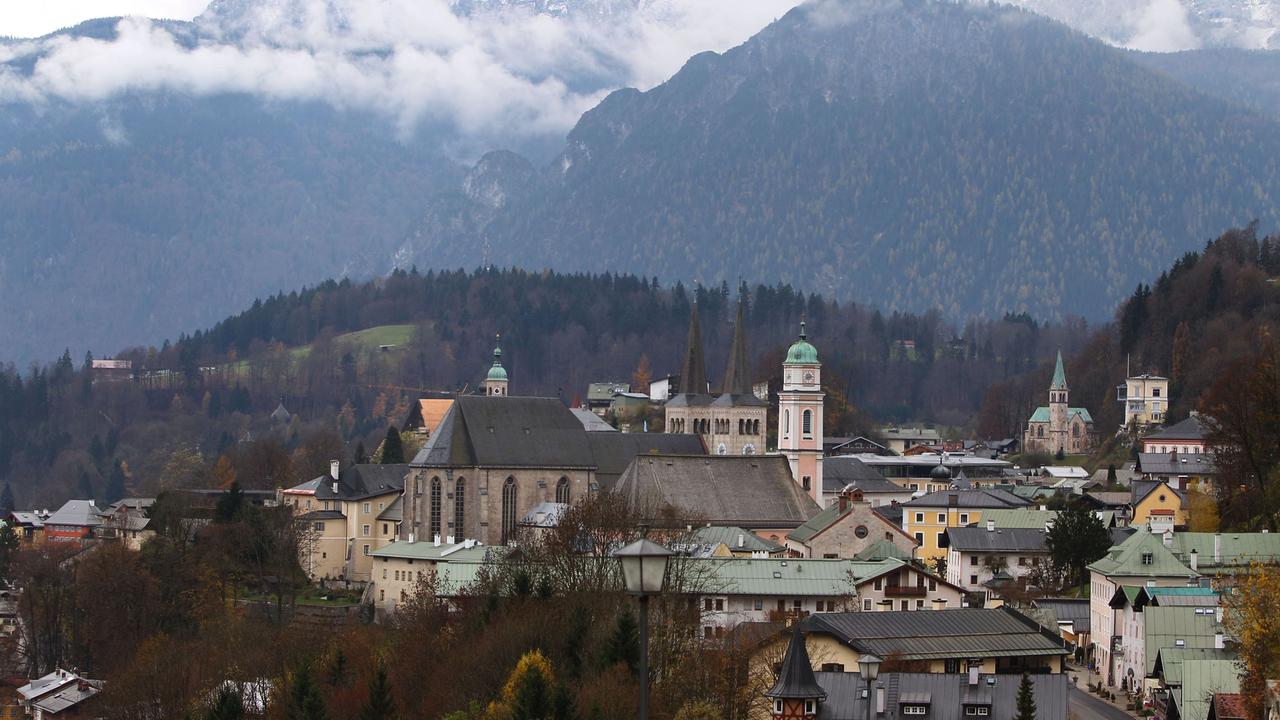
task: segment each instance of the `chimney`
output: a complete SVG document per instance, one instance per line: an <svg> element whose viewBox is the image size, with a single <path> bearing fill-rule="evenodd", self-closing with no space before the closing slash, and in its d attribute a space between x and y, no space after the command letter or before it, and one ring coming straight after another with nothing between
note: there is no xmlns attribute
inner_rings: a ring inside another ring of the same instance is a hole
<svg viewBox="0 0 1280 720"><path fill-rule="evenodd" d="M407 539L409 543L414 543L415 541L415 537L414 533L410 532Z"/></svg>
<svg viewBox="0 0 1280 720"><path fill-rule="evenodd" d="M1047 509L1046 505L1041 504L1040 506L1039 504L1039 511L1044 513Z"/></svg>
<svg viewBox="0 0 1280 720"><path fill-rule="evenodd" d="M1221 624L1223 620L1223 609L1221 605L1220 605L1215 608L1215 622Z"/></svg>
<svg viewBox="0 0 1280 720"><path fill-rule="evenodd" d="M1214 538L1214 543L1213 560L1215 566L1221 564L1221 533L1215 533Z"/></svg>
<svg viewBox="0 0 1280 720"><path fill-rule="evenodd" d="M447 536L446 537L446 544L451 545L455 544L455 538L453 535L449 535Z"/></svg>
<svg viewBox="0 0 1280 720"><path fill-rule="evenodd" d="M741 533L737 536L737 542L736 547L740 548L745 545L745 534Z"/></svg>
<svg viewBox="0 0 1280 720"><path fill-rule="evenodd" d="M340 460L331 460L330 467L330 477L335 481L339 479L340 471Z"/></svg>
<svg viewBox="0 0 1280 720"><path fill-rule="evenodd" d="M988 532L993 532L995 529L995 521L989 518L986 522L986 528Z"/></svg>
<svg viewBox="0 0 1280 720"><path fill-rule="evenodd" d="M1193 548L1190 552L1189 556L1190 560L1190 569L1194 571L1198 571L1198 551Z"/></svg>
<svg viewBox="0 0 1280 720"><path fill-rule="evenodd" d="M951 507L958 507L958 495L952 494L948 496L948 505Z"/></svg>
<svg viewBox="0 0 1280 720"><path fill-rule="evenodd" d="M877 683L875 700L876 704L876 715L883 715L885 712L885 700L886 698L885 687L883 683Z"/></svg>
<svg viewBox="0 0 1280 720"><path fill-rule="evenodd" d="M842 492L839 496L839 513L842 515L848 511L849 503L849 496L847 492Z"/></svg>
<svg viewBox="0 0 1280 720"><path fill-rule="evenodd" d="M435 534L433 537L433 546L438 548L441 544L441 538L439 534Z"/></svg>
<svg viewBox="0 0 1280 720"><path fill-rule="evenodd" d="M1214 649L1225 649L1225 640L1223 632L1216 632L1214 636Z"/></svg>
<svg viewBox="0 0 1280 720"><path fill-rule="evenodd" d="M971 687L979 685L979 677L981 666L977 664L970 664L968 668L968 683Z"/></svg>
<svg viewBox="0 0 1280 720"><path fill-rule="evenodd" d="M1162 535L1162 542L1165 548L1172 548L1173 530L1166 530Z"/></svg>

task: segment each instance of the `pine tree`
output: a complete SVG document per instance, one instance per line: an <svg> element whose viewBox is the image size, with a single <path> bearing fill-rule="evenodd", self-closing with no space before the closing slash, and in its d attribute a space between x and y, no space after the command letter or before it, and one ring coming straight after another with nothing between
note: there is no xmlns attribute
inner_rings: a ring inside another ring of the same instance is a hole
<svg viewBox="0 0 1280 720"><path fill-rule="evenodd" d="M82 467L79 472L78 481L78 493L82 499L91 499L97 496L90 475Z"/></svg>
<svg viewBox="0 0 1280 720"><path fill-rule="evenodd" d="M215 508L215 522L222 523L231 523L239 517L244 504L244 494L237 480L233 480L229 489L218 498Z"/></svg>
<svg viewBox="0 0 1280 720"><path fill-rule="evenodd" d="M8 582L11 578L11 571L12 561L20 546L20 540L12 524L7 522L0 530L0 581Z"/></svg>
<svg viewBox="0 0 1280 720"><path fill-rule="evenodd" d="M604 661L607 667L623 661L633 673L637 670L639 658L639 646L638 623L629 606L625 606L623 610L618 617L613 631L607 640L604 650Z"/></svg>
<svg viewBox="0 0 1280 720"><path fill-rule="evenodd" d="M379 663L369 683L369 697L360 715L360 720L393 720L395 716L395 708L391 688L385 666Z"/></svg>
<svg viewBox="0 0 1280 720"><path fill-rule="evenodd" d="M115 502L123 498L126 494L125 479L125 474L122 461L117 460L113 465L104 492L104 499L107 504Z"/></svg>
<svg viewBox="0 0 1280 720"><path fill-rule="evenodd" d="M1036 720L1036 714L1037 710L1033 693L1033 686L1028 673L1023 673L1016 700L1017 714L1015 720Z"/></svg>
<svg viewBox="0 0 1280 720"><path fill-rule="evenodd" d="M0 512L3 512L6 516L16 508L16 503L10 483L6 482L2 491L0 491Z"/></svg>
<svg viewBox="0 0 1280 720"><path fill-rule="evenodd" d="M329 685L336 688L345 685L348 672L348 663L345 653L340 646L335 651L333 659L329 669Z"/></svg>
<svg viewBox="0 0 1280 720"><path fill-rule="evenodd" d="M221 689L204 715L204 720L243 720L245 714L242 697L232 685L228 684Z"/></svg>
<svg viewBox="0 0 1280 720"><path fill-rule="evenodd" d="M401 464L405 463L403 448L399 433L395 427L389 427L384 442L382 451L381 464Z"/></svg>
<svg viewBox="0 0 1280 720"><path fill-rule="evenodd" d="M369 458L363 441L359 441L356 446L353 458L353 464L359 465L364 464L368 464L370 460Z"/></svg>
<svg viewBox="0 0 1280 720"><path fill-rule="evenodd" d="M296 673L286 709L285 720L326 720L327 716L323 699L312 678L309 668L305 666Z"/></svg>

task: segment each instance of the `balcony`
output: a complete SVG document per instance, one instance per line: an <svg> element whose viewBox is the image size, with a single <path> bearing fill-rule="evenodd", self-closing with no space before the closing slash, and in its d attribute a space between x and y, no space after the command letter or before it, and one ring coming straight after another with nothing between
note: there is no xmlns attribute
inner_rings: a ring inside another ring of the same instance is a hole
<svg viewBox="0 0 1280 720"><path fill-rule="evenodd" d="M927 594L925 586L921 585L886 585L884 591L885 597L914 598L923 598Z"/></svg>

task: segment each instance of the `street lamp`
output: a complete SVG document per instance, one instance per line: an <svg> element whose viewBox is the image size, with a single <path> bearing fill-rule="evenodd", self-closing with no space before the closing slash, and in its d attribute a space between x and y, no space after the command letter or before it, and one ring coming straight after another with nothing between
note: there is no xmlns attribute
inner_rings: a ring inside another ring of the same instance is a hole
<svg viewBox="0 0 1280 720"><path fill-rule="evenodd" d="M638 597L640 609L639 637L640 647L639 681L640 685L639 720L648 720L648 602L650 597L662 591L669 559L674 553L661 545L645 539L641 539L615 552L615 556L619 559L627 592Z"/></svg>
<svg viewBox="0 0 1280 720"><path fill-rule="evenodd" d="M872 716L872 684L878 677L879 668L881 663L881 659L873 654L868 653L863 655L859 658L858 663L860 674L867 684L867 703L866 720L871 720Z"/></svg>

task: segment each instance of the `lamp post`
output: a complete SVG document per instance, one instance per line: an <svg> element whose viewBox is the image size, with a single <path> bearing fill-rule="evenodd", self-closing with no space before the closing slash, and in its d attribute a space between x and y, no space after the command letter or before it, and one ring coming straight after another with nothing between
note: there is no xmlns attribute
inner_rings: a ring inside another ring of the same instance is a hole
<svg viewBox="0 0 1280 720"><path fill-rule="evenodd" d="M868 653L861 656L858 661L860 674L867 684L867 703L866 720L871 720L872 716L872 684L878 677L879 667L881 663L881 659L873 654Z"/></svg>
<svg viewBox="0 0 1280 720"><path fill-rule="evenodd" d="M648 720L648 600L662 591L669 559L674 553L661 545L645 539L641 539L615 552L615 556L619 559L627 592L638 597L640 609L639 637L640 649L639 683L640 687L639 709L638 720Z"/></svg>

